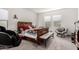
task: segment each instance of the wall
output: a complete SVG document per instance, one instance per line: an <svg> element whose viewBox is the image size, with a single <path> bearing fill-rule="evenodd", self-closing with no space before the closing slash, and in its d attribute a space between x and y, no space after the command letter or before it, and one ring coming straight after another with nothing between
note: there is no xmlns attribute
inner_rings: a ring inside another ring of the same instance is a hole
<svg viewBox="0 0 79 59"><path fill-rule="evenodd" d="M58 15L62 15L62 19L61 24L62 26L69 29L69 31L73 32L75 29L74 22L78 20L78 9L76 8L64 8L62 9L56 10L48 12L42 13L41 12L38 16L39 20L39 25L37 26L43 26L44 24L42 23L44 23L43 19L44 21L43 17L48 15L49 16ZM51 25L53 27L51 28L55 30L55 27L53 25L53 21Z"/></svg>
<svg viewBox="0 0 79 59"><path fill-rule="evenodd" d="M18 18L18 21L21 21L32 22L34 26L36 24L36 20L37 16L36 14L32 12L27 9L19 8L7 8L9 14L8 25L8 29L12 30L16 30L16 29L15 25L17 21L16 21L12 18L14 17L12 16L16 14Z"/></svg>

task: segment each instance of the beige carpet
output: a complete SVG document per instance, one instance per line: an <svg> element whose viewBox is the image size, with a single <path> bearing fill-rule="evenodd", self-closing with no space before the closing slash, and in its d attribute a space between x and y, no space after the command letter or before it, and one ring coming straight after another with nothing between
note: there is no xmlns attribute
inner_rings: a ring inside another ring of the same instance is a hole
<svg viewBox="0 0 79 59"><path fill-rule="evenodd" d="M77 49L75 45L72 43L70 38L69 37L63 38L62 38L55 36L55 37L50 39L49 43L47 48L43 47L45 46L40 46L28 41L24 40L22 40L22 44L21 42L20 46L8 49L9 50L76 50Z"/></svg>

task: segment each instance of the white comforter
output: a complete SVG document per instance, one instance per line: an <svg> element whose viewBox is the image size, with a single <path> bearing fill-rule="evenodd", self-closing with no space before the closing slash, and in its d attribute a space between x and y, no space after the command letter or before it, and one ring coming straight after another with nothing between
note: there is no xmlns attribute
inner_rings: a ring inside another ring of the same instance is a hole
<svg viewBox="0 0 79 59"><path fill-rule="evenodd" d="M37 35L30 34L26 32L24 35L25 36L36 39L37 37Z"/></svg>
<svg viewBox="0 0 79 59"><path fill-rule="evenodd" d="M37 34L31 34L27 32L30 30L26 30L23 35L28 37L33 38L36 40L37 38Z"/></svg>

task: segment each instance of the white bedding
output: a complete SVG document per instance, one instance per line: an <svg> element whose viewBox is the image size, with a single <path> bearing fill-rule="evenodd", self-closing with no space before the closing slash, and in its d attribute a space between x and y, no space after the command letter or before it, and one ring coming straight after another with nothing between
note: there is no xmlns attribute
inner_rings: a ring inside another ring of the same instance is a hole
<svg viewBox="0 0 79 59"><path fill-rule="evenodd" d="M37 35L33 35L26 32L24 35L25 36L32 38L37 39Z"/></svg>
<svg viewBox="0 0 79 59"><path fill-rule="evenodd" d="M36 41L37 37L37 34L31 34L27 32L31 29L25 31L24 36L31 37L29 38L34 38Z"/></svg>

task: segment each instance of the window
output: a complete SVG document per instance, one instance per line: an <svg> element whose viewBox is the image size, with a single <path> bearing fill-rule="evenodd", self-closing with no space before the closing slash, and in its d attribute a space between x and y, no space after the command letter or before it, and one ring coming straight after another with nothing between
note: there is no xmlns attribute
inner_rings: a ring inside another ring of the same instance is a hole
<svg viewBox="0 0 79 59"><path fill-rule="evenodd" d="M0 9L0 26L3 26L7 28L8 26L8 11L4 9Z"/></svg>
<svg viewBox="0 0 79 59"><path fill-rule="evenodd" d="M57 27L61 26L62 15L54 15L52 16L44 16L44 18L45 26L48 27L52 26L52 22L54 26Z"/></svg>
<svg viewBox="0 0 79 59"><path fill-rule="evenodd" d="M61 20L62 16L63 15L56 15L52 16L53 21L54 25L54 26L58 27L61 26L61 22L62 18Z"/></svg>
<svg viewBox="0 0 79 59"><path fill-rule="evenodd" d="M49 28L49 27L51 24L51 16L44 16L45 27Z"/></svg>
<svg viewBox="0 0 79 59"><path fill-rule="evenodd" d="M8 11L4 9L0 9L0 20L8 20Z"/></svg>
<svg viewBox="0 0 79 59"><path fill-rule="evenodd" d="M46 22L50 22L51 20L51 16L44 16L44 21Z"/></svg>

